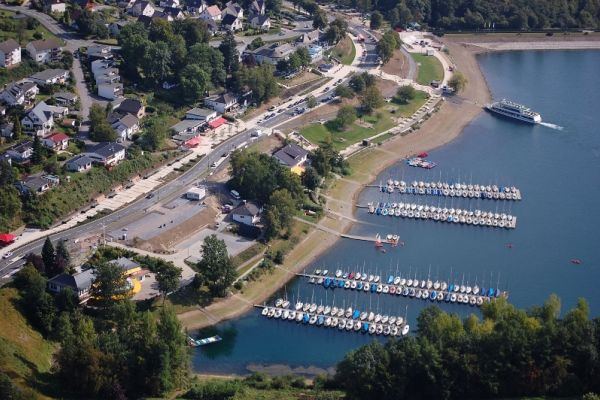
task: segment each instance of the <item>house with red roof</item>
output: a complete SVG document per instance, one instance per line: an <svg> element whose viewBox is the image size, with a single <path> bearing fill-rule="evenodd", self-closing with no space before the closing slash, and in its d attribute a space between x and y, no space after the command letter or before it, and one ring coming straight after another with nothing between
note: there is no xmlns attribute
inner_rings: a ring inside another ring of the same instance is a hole
<svg viewBox="0 0 600 400"><path fill-rule="evenodd" d="M70 137L63 133L54 133L42 139L43 144L47 147L55 151L67 150L68 146Z"/></svg>

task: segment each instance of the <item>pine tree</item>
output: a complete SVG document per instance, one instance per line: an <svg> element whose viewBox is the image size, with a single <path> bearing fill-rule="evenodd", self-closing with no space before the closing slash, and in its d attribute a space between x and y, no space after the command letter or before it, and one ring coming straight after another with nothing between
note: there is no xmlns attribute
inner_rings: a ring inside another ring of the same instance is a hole
<svg viewBox="0 0 600 400"><path fill-rule="evenodd" d="M54 274L56 267L56 255L54 247L49 236L47 236L42 249L42 259L44 263L46 273L50 277L54 276Z"/></svg>
<svg viewBox="0 0 600 400"><path fill-rule="evenodd" d="M35 164L40 164L43 160L43 156L44 156L43 152L44 150L41 143L40 139L36 134L34 137L32 148L33 148L33 152L31 158L32 163Z"/></svg>
<svg viewBox="0 0 600 400"><path fill-rule="evenodd" d="M70 255L68 250L66 247L65 243L62 239L58 244L56 248L56 255L55 262L57 269L57 273L61 273L68 269L70 265L71 261Z"/></svg>
<svg viewBox="0 0 600 400"><path fill-rule="evenodd" d="M13 140L17 140L21 137L22 133L22 128L20 120L18 116L15 116L14 120L13 135Z"/></svg>

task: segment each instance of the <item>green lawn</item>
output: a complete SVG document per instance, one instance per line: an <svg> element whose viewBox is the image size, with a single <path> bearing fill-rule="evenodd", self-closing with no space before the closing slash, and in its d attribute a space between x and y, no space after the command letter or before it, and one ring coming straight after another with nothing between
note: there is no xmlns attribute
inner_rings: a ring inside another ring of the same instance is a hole
<svg viewBox="0 0 600 400"><path fill-rule="evenodd" d="M378 134L387 130L395 126L396 122L391 117L396 116L409 117L428 100L426 92L417 91L415 99L408 104L403 104L389 103L370 115L365 115L347 129L341 132L331 130L327 124L315 124L309 125L300 130L300 134L312 143L317 144L323 142L326 137L331 136L335 149L339 151L351 145ZM361 121L365 122L371 125L370 127L365 126L361 126Z"/></svg>
<svg viewBox="0 0 600 400"><path fill-rule="evenodd" d="M349 36L345 36L335 47L333 51L333 55L339 59L342 64L347 65L351 65L353 61L356 56L356 49L353 42Z"/></svg>
<svg viewBox="0 0 600 400"><path fill-rule="evenodd" d="M11 11L1 10L0 13L0 25L3 29L0 29L0 42L10 38L14 39L24 47L29 42L36 39L32 36L37 32L41 33L44 39L48 39L53 38L57 40L61 43L65 43L60 39L59 39L42 25L35 22L33 23L37 26L33 29L27 29L27 25L26 18L20 19L14 19L15 13Z"/></svg>
<svg viewBox="0 0 600 400"><path fill-rule="evenodd" d="M424 85L429 85L432 80L442 80L444 74L443 67L439 60L432 56L428 56L421 54L417 54L411 53L412 57L418 65L418 72L417 83Z"/></svg>

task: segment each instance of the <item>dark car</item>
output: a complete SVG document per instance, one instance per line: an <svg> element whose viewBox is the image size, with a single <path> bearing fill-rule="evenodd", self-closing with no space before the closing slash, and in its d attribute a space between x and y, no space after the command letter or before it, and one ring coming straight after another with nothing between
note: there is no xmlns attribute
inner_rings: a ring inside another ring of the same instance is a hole
<svg viewBox="0 0 600 400"><path fill-rule="evenodd" d="M146 197L146 199L151 199L156 195L153 193L149 193Z"/></svg>

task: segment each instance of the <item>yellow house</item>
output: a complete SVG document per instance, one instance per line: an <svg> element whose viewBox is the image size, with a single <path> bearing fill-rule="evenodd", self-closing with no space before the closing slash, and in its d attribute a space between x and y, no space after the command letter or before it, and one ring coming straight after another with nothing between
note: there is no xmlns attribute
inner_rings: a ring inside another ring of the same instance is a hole
<svg viewBox="0 0 600 400"><path fill-rule="evenodd" d="M130 288L130 293L133 295L137 293L141 290L141 284L137 278L133 276L142 270L141 266L135 262L127 258L123 257L119 257L118 259L110 261L109 263L120 267L124 275L127 277L128 285Z"/></svg>

